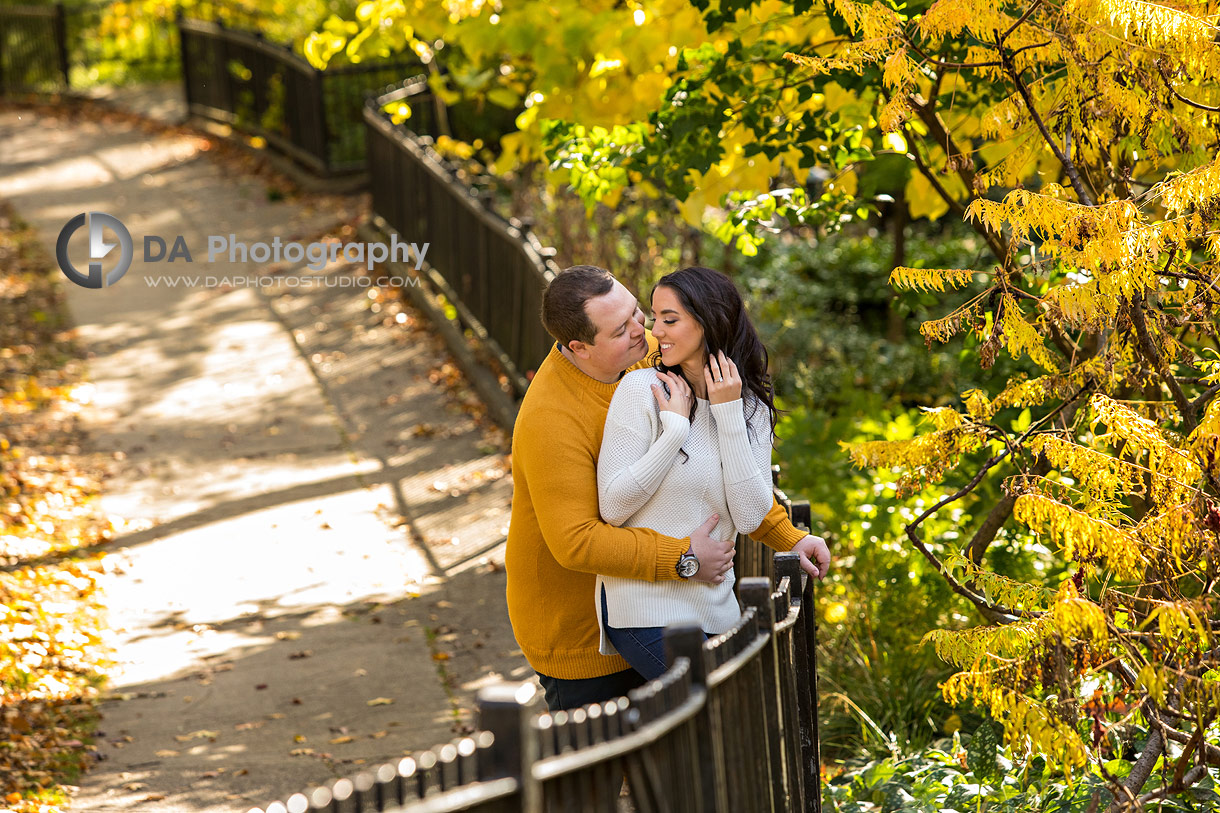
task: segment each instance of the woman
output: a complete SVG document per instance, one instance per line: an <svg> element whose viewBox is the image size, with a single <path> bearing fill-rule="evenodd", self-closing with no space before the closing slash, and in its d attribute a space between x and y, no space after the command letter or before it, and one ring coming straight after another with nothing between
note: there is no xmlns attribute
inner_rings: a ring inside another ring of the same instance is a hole
<svg viewBox="0 0 1220 813"><path fill-rule="evenodd" d="M659 357L653 356L655 368L630 372L620 381L608 411L598 465L599 506L604 520L612 524L648 528L682 538L714 513L722 517L714 532L723 540L756 530L772 505L770 466L775 413L766 353L733 282L721 272L693 266L664 276L652 291L653 335L659 343ZM707 635L725 632L741 617L734 593L732 570L718 585L688 579L696 572L695 562L679 562L680 579L651 582L599 576L596 596L603 654L619 653L647 680L665 672L662 631L667 624L688 621L698 623Z"/></svg>

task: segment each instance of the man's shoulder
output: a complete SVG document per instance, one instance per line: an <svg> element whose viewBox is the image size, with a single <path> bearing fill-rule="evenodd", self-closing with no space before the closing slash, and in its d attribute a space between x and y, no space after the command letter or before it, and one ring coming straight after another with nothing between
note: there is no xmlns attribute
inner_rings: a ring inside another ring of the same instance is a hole
<svg viewBox="0 0 1220 813"><path fill-rule="evenodd" d="M549 357L539 368L531 382L519 407L514 429L516 433L525 428L536 430L541 429L549 433L557 427L583 426L583 393L555 368L555 360Z"/></svg>

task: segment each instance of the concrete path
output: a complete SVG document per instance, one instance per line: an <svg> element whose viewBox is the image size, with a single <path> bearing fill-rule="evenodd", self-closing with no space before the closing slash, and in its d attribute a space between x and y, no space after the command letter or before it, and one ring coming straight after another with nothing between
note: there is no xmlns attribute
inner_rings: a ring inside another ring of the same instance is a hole
<svg viewBox="0 0 1220 813"><path fill-rule="evenodd" d="M37 229L50 254L64 222L81 211L106 211L122 220L136 241L136 261L116 287L91 291L65 282L69 305L91 359L92 400L83 417L94 451L114 459L100 507L117 526L105 586L118 655L97 743L102 761L82 780L76 810L235 811L262 804L333 777L448 740L470 726L473 692L488 680L531 677L507 627L501 566L511 490L504 437L478 423L462 382L437 341L397 299L356 284L362 269L335 262L323 271L277 269L326 278L309 287L237 285L188 287L190 277L256 277L277 271L253 263L205 262L206 236L231 233L248 243L280 239L307 242L327 232L346 242L367 201L339 196L275 200L264 181L209 156L209 140L188 131L151 129L120 116L0 107L0 193ZM142 235L183 235L195 263L143 263ZM88 240L78 235L72 259L83 269Z"/></svg>

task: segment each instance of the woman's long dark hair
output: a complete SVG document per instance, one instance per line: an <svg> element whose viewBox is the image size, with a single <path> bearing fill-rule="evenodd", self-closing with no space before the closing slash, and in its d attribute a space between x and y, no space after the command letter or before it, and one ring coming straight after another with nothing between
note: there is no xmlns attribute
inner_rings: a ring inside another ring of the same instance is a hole
<svg viewBox="0 0 1220 813"><path fill-rule="evenodd" d="M704 331L705 349L710 357L722 350L736 364L743 383L743 396L749 393L755 396L754 406L747 418L751 418L761 403L768 410L772 436L778 415L774 402L772 381L768 371L768 354L745 310L742 298L734 282L724 274L708 267L685 267L659 279L653 290L664 287L674 292L684 309L697 321ZM680 367L670 368L663 364L658 351L652 357L653 366L665 372L672 372L685 378ZM691 416L693 420L696 403L692 398Z"/></svg>

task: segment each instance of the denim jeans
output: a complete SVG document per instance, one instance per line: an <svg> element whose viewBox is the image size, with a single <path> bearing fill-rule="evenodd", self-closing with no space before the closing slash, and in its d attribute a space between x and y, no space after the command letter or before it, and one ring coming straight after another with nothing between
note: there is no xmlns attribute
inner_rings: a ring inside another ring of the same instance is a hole
<svg viewBox="0 0 1220 813"><path fill-rule="evenodd" d="M607 639L619 654L641 675L648 680L659 678L667 669L665 658L663 627L614 628L608 622L608 614L606 592L603 585L600 595L603 624Z"/></svg>
<svg viewBox="0 0 1220 813"><path fill-rule="evenodd" d="M632 668L612 674L589 679L559 679L537 673L540 682L544 689L544 695L549 712L576 708L593 703L600 703L625 695L631 690L644 684L645 680Z"/></svg>

